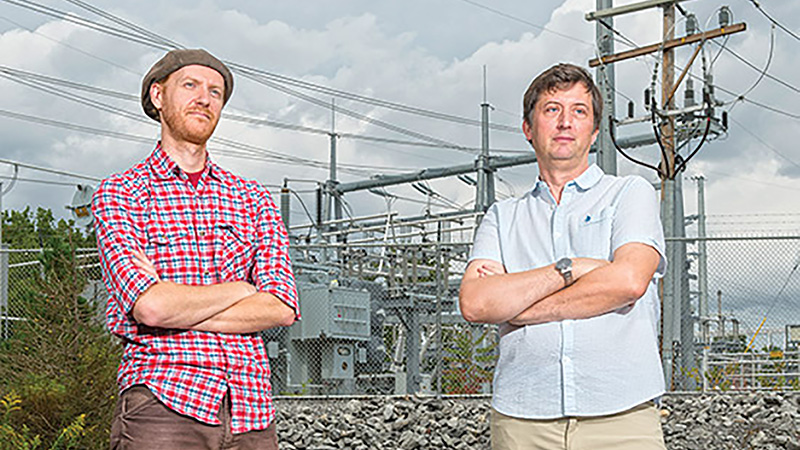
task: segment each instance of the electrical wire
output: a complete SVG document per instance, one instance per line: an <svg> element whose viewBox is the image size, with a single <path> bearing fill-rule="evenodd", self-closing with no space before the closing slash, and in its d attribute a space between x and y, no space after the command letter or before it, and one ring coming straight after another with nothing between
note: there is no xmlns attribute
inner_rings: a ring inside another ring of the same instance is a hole
<svg viewBox="0 0 800 450"><path fill-rule="evenodd" d="M23 178L17 177L16 181L22 182L26 182L42 184L50 185L63 186L70 186L74 187L78 184L67 182L60 182L56 181L39 179ZM14 177L6 176L2 175L4 176L0 176L0 179L14 179Z"/></svg>
<svg viewBox="0 0 800 450"><path fill-rule="evenodd" d="M0 65L0 75L5 74L9 80L28 85L37 89L44 90L44 88L35 87L20 80L21 79L29 79L62 86L95 94L138 103L139 96L57 78ZM303 132L320 135L331 135L330 131L322 129L287 123L239 114L227 112L223 112L221 117L232 121L249 124ZM354 133L336 132L336 136L341 138L428 148L434 148L451 149L451 146L415 141L407 141ZM522 154L527 152L526 150L490 149L492 153ZM134 114L135 119L150 123L138 114ZM462 147L474 152L481 151L476 147ZM103 103L92 102L97 105L106 105ZM63 94L55 94L63 97Z"/></svg>
<svg viewBox="0 0 800 450"><path fill-rule="evenodd" d="M738 98L744 98L757 87L759 83L763 80L772 61L773 56L774 52L774 31L775 27L772 25L770 35L770 44L768 56L767 61L764 67L759 76L756 80L751 87L737 97ZM729 113L737 103L735 100L729 107L728 109Z"/></svg>
<svg viewBox="0 0 800 450"><path fill-rule="evenodd" d="M740 122L733 118L734 117L729 117L729 121L730 120L737 125L744 131L748 134L755 139L765 147L788 162L797 167L800 168L800 164L786 156L770 145L761 138L751 131Z"/></svg>
<svg viewBox="0 0 800 450"><path fill-rule="evenodd" d="M780 28L795 39L800 41L800 36L796 34L792 31L774 19L761 7L760 3L756 0L749 0L775 27L776 26Z"/></svg>
<svg viewBox="0 0 800 450"><path fill-rule="evenodd" d="M33 170L74 178L98 182L102 179L95 177L66 171L37 165L4 159L0 159L0 163Z"/></svg>
<svg viewBox="0 0 800 450"><path fill-rule="evenodd" d="M237 63L229 61L224 61L230 65L277 82L321 93L398 111L446 121L475 126L481 126L481 122L477 120L388 101L336 89ZM134 38L134 42L168 50L184 47L180 44L156 33L145 29L131 22L95 7L86 2L75 0L65 0L84 9L132 30L133 33L121 30L84 18L74 23L85 26L94 25L89 28L125 39ZM34 9L38 12L47 13L63 18L67 16L66 12L42 6L29 0L3 0L26 8L25 4L35 5L40 9ZM499 124L489 124L490 128L500 131L518 133L518 127ZM326 101L325 106L330 106Z"/></svg>
<svg viewBox="0 0 800 450"><path fill-rule="evenodd" d="M757 72L762 72L762 70L746 59L734 51L723 44L715 43L717 42L712 41L712 43L720 47L720 51L724 51L730 54L741 62ZM800 93L800 88L797 87L787 82L772 75L763 70L764 76L789 89L796 93ZM713 67L713 61L712 64Z"/></svg>
<svg viewBox="0 0 800 450"><path fill-rule="evenodd" d="M752 346L761 329L766 321L768 316L774 309L777 305L783 292L794 274L800 266L800 258L798 258L788 275L784 283L777 294L775 296L770 306L764 316L756 331L745 349L744 353L747 353Z"/></svg>
<svg viewBox="0 0 800 450"><path fill-rule="evenodd" d="M59 40L50 37L36 30L30 28L4 16L0 15L0 19L1 19L29 32L36 35L77 52L83 55L96 60L113 66L126 72L130 73L139 77L141 74L129 68L107 59L98 56L92 53L88 52Z"/></svg>

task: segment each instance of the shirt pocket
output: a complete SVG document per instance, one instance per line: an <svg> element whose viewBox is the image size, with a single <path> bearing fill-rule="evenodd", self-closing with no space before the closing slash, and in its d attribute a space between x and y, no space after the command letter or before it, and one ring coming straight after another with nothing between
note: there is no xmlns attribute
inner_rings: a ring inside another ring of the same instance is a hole
<svg viewBox="0 0 800 450"><path fill-rule="evenodd" d="M611 259L611 244L613 220L615 212L615 206L606 206L606 207L586 212L582 214L573 216L570 225L570 241L572 245L573 255L576 257L584 257L609 260Z"/></svg>
<svg viewBox="0 0 800 450"><path fill-rule="evenodd" d="M169 224L158 221L154 221L147 225L147 243L145 249L145 254L153 263L160 278L174 281L178 275L183 274L190 263L189 231L185 226L178 224Z"/></svg>
<svg viewBox="0 0 800 450"><path fill-rule="evenodd" d="M255 233L238 224L221 222L214 225L215 245L215 251L214 260L221 282L244 281L251 281L251 272L254 264L255 244Z"/></svg>

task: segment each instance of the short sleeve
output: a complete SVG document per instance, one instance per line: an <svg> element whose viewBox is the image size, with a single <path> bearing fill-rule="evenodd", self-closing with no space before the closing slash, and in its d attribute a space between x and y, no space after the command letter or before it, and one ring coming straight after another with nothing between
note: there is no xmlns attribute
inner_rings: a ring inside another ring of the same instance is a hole
<svg viewBox="0 0 800 450"><path fill-rule="evenodd" d="M667 264L663 228L660 218L660 203L656 192L652 185L643 178L636 176L631 178L621 194L619 202L616 206L616 212L612 229L612 253L623 245L634 242L648 245L654 248L660 255L660 261L654 276L660 279L665 273Z"/></svg>
<svg viewBox="0 0 800 450"><path fill-rule="evenodd" d="M499 236L498 217L498 208L496 202L485 214L476 233L470 257L468 262L478 259L487 259L503 263Z"/></svg>

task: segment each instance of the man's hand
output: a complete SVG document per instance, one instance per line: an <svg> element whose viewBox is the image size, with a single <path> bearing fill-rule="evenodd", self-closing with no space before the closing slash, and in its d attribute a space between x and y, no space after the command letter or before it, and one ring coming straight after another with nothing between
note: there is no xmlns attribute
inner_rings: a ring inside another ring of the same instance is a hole
<svg viewBox="0 0 800 450"><path fill-rule="evenodd" d="M134 307L134 316L149 325L171 328L182 328L206 331L229 333L250 333L277 326L290 326L294 321L295 313L291 308L270 294L259 293L253 284L243 282L227 283L223 285L199 286L185 286L160 279L153 263L143 252L134 249L132 262L141 272L156 278L158 286L152 294L162 291L160 297L167 301L162 306L162 312L169 314L169 308L181 303L181 298L187 295L191 298L185 300L180 310L172 309L171 316L159 316L143 314L142 300L137 301ZM209 303L224 304L227 297L229 306L221 310L209 309ZM153 304L151 295L143 301L148 306ZM212 293L212 288L219 298L207 297ZM197 302L205 296L209 302ZM230 304L230 299L237 300ZM194 314L191 308L195 308Z"/></svg>
<svg viewBox="0 0 800 450"><path fill-rule="evenodd" d="M483 260L477 268L477 271L479 278L484 278L488 276L495 275L503 274L507 273L505 267L500 263L496 261L490 260Z"/></svg>
<svg viewBox="0 0 800 450"><path fill-rule="evenodd" d="M615 251L613 262L598 265L586 272L567 289L562 289L535 303L508 322L517 326L538 324L566 320L576 320L594 317L632 305L644 295L650 284L660 261L660 255L656 249L646 244L633 242L621 246ZM581 258L580 271L590 266L583 266L584 262L592 263Z"/></svg>
<svg viewBox="0 0 800 450"><path fill-rule="evenodd" d="M145 254L141 251L137 249L133 251L133 263L139 270L148 275L153 276L158 282L162 281L158 275L154 265Z"/></svg>

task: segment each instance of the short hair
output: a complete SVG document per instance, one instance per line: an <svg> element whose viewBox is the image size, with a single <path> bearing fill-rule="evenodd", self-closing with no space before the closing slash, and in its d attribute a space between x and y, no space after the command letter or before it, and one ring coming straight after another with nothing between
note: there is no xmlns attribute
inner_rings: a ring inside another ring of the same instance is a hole
<svg viewBox="0 0 800 450"><path fill-rule="evenodd" d="M523 120L530 125L530 117L540 96L544 93L548 93L557 90L568 90L576 83L581 83L591 93L594 131L599 128L602 115L603 104L600 92L589 73L586 69L572 64L561 63L551 67L539 75L532 81L523 98Z"/></svg>

